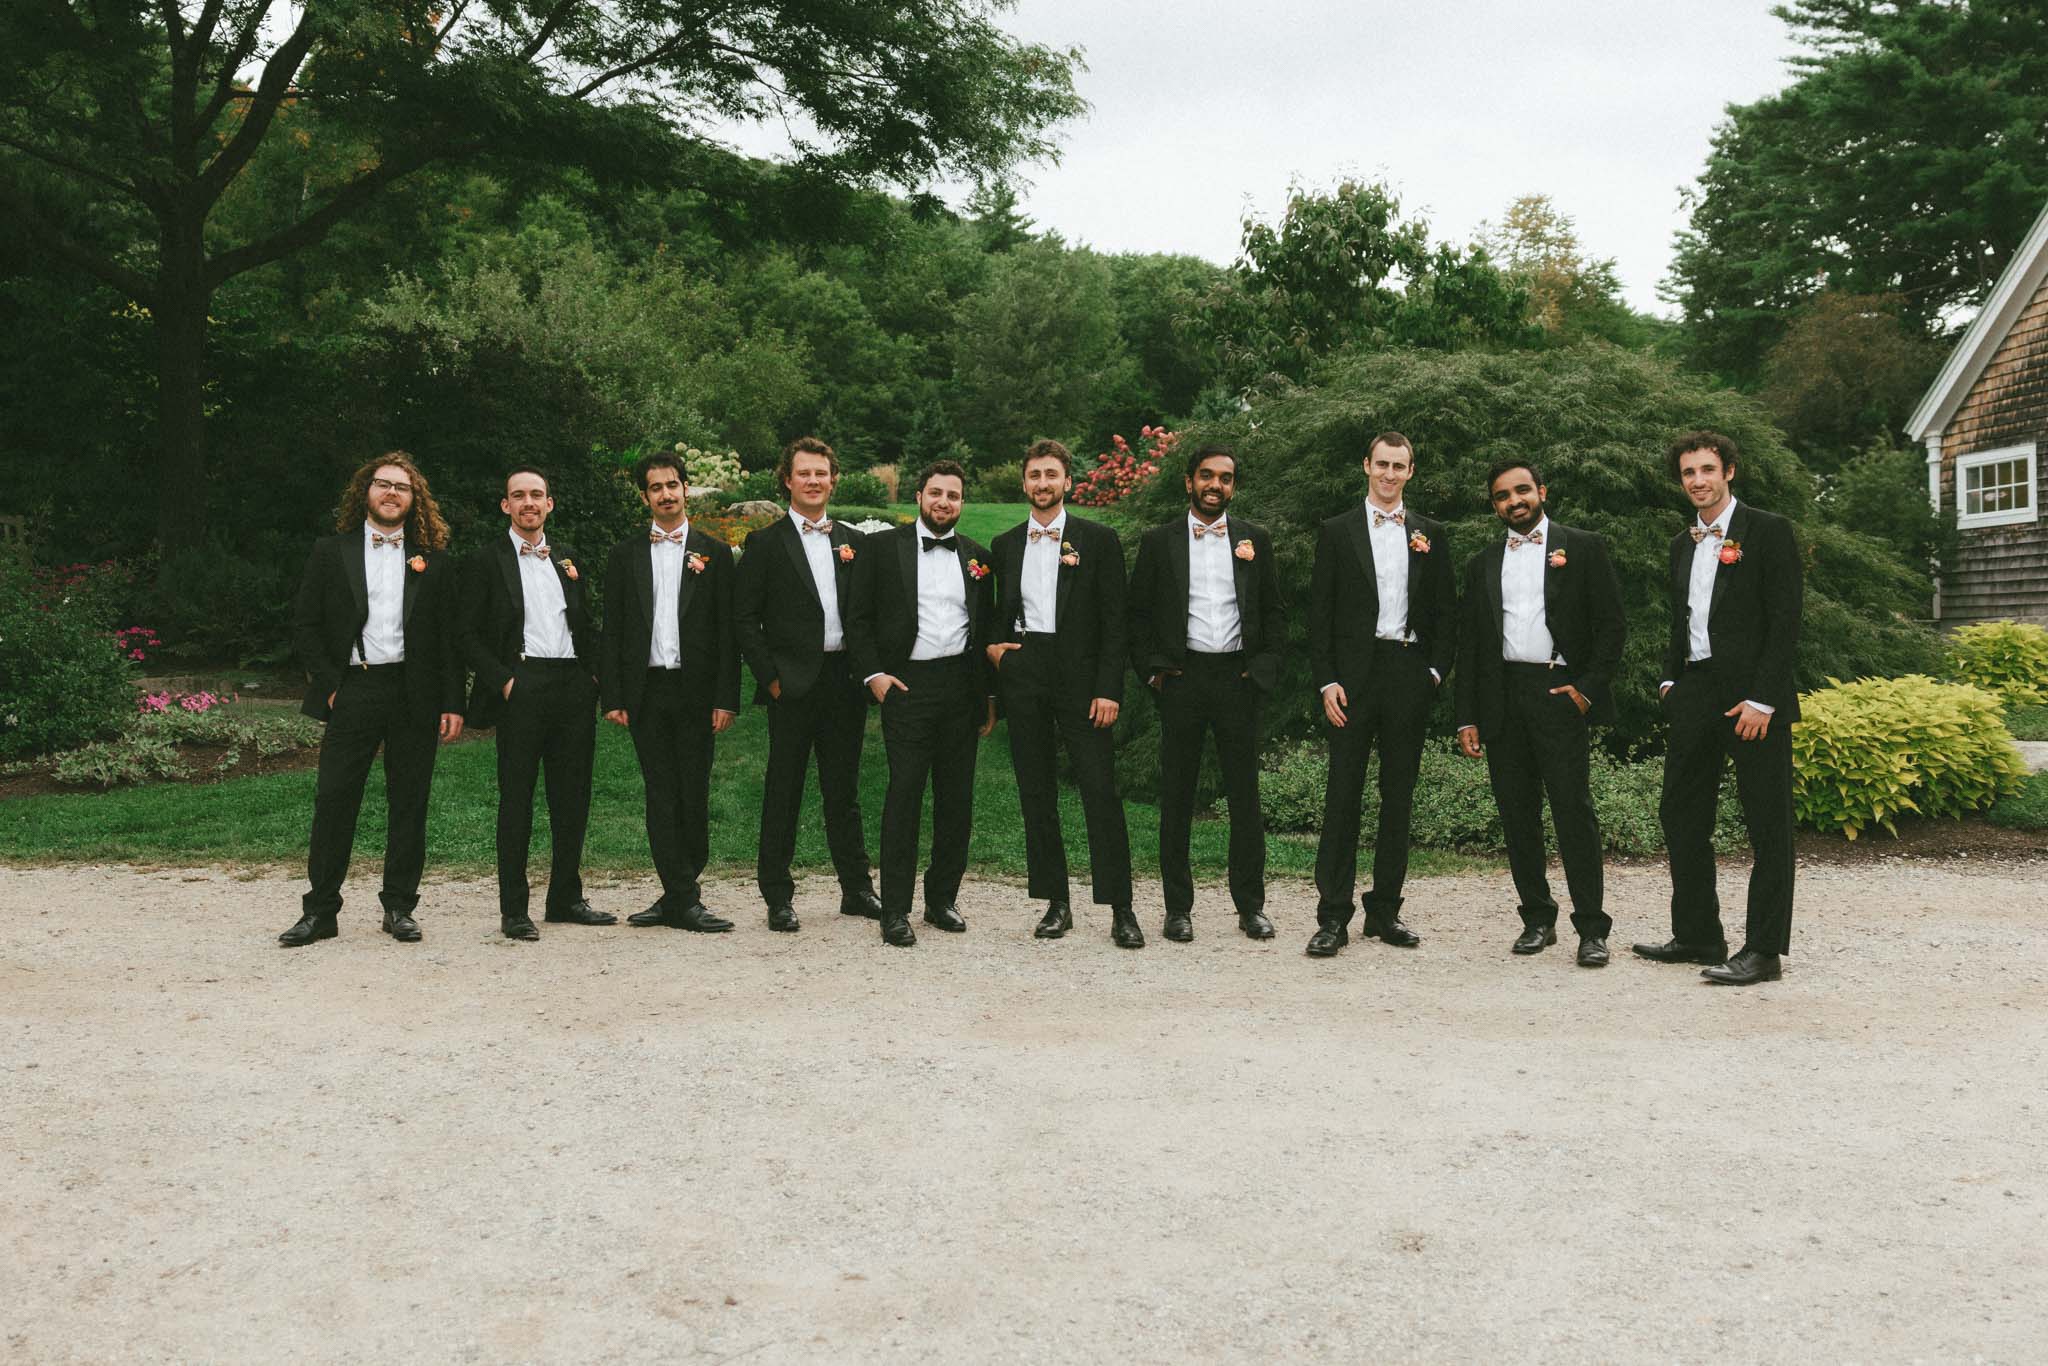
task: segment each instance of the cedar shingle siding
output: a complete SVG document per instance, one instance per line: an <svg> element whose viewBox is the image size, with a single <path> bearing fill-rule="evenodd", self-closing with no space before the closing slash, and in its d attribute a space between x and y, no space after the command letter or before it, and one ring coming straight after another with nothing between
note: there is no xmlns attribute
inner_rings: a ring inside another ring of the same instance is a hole
<svg viewBox="0 0 2048 1366"><path fill-rule="evenodd" d="M2048 522L2038 516L2048 497L2048 283L2043 284L2006 333L1941 436L1940 486L1943 509L1956 508L1956 460L1972 453L2030 442L2036 443L2034 521L2020 525L1961 529L1956 564L1942 566L1939 622L1944 628L1992 618L2010 617L2048 624Z"/></svg>

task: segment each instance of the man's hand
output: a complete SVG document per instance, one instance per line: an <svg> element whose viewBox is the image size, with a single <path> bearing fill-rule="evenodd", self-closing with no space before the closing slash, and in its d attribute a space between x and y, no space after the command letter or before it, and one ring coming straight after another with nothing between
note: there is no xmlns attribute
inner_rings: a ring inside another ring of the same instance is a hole
<svg viewBox="0 0 2048 1366"><path fill-rule="evenodd" d="M1321 695L1324 713L1326 718L1333 727L1342 728L1348 723L1345 709L1348 704L1348 696L1341 684L1332 684L1323 690Z"/></svg>
<svg viewBox="0 0 2048 1366"><path fill-rule="evenodd" d="M516 679L508 678L501 689L501 697L505 700L509 700Z"/></svg>
<svg viewBox="0 0 2048 1366"><path fill-rule="evenodd" d="M1164 673L1156 673L1147 678L1147 686L1158 692L1163 689Z"/></svg>
<svg viewBox="0 0 2048 1366"><path fill-rule="evenodd" d="M987 657L992 667L999 669L1004 655L1011 651L1020 648L1019 644L1014 642L1000 642L991 644L986 647Z"/></svg>
<svg viewBox="0 0 2048 1366"><path fill-rule="evenodd" d="M779 679L769 681L767 687L767 691L772 699L779 700L782 692Z"/></svg>
<svg viewBox="0 0 2048 1366"><path fill-rule="evenodd" d="M1092 723L1096 728L1106 728L1114 724L1120 713L1120 703L1108 698L1098 697L1091 700L1089 715Z"/></svg>
<svg viewBox="0 0 2048 1366"><path fill-rule="evenodd" d="M1563 694L1568 695L1582 715L1586 714L1590 707L1589 701L1572 685L1567 684L1548 691L1553 695Z"/></svg>
<svg viewBox="0 0 2048 1366"><path fill-rule="evenodd" d="M604 712L604 719L620 726L629 726L628 712L624 709L614 709Z"/></svg>
<svg viewBox="0 0 2048 1366"><path fill-rule="evenodd" d="M460 713L445 712L440 715L439 735L443 743L451 742L460 737L463 729L463 719Z"/></svg>
<svg viewBox="0 0 2048 1366"><path fill-rule="evenodd" d="M725 731L735 722L737 713L731 710L721 709L713 709L711 716L711 722L713 733L719 733Z"/></svg>
<svg viewBox="0 0 2048 1366"><path fill-rule="evenodd" d="M996 700L992 697L986 701L986 713L984 721L978 731L978 736L984 738L991 734L996 724L997 716Z"/></svg>
<svg viewBox="0 0 2048 1366"><path fill-rule="evenodd" d="M1772 715L1757 710L1744 701L1724 712L1724 716L1736 718L1735 731L1738 740L1752 740L1761 738L1766 734Z"/></svg>
<svg viewBox="0 0 2048 1366"><path fill-rule="evenodd" d="M1479 758L1482 754L1482 747L1476 726L1469 725L1458 728L1457 739L1461 751L1467 758Z"/></svg>
<svg viewBox="0 0 2048 1366"><path fill-rule="evenodd" d="M907 685L894 675L883 673L877 675L869 681L868 687L877 704L883 702L892 690L908 691Z"/></svg>
<svg viewBox="0 0 2048 1366"><path fill-rule="evenodd" d="M1659 690L1659 696L1660 700L1664 698L1675 684L1670 682L1662 683Z"/></svg>

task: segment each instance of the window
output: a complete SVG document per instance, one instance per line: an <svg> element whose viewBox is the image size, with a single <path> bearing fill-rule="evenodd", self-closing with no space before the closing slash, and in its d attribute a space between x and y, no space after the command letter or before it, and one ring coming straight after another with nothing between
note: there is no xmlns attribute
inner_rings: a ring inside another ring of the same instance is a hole
<svg viewBox="0 0 2048 1366"><path fill-rule="evenodd" d="M1956 465L1959 528L1986 527L2035 522L2038 514L2036 503L2036 446L2028 444L1972 453L1957 458Z"/></svg>

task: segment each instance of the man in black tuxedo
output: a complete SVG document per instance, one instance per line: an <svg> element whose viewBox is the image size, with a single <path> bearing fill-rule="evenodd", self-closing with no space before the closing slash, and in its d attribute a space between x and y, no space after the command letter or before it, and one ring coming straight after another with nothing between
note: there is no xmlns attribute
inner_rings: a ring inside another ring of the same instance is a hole
<svg viewBox="0 0 2048 1366"><path fill-rule="evenodd" d="M627 918L635 926L666 926L701 932L729 931L733 924L702 905L700 877L709 855L708 806L714 734L731 726L739 704L739 659L734 632L734 566L728 545L688 525L686 470L679 455L664 451L645 456L635 464L634 477L653 518L648 532L620 542L611 553L605 579L608 595L601 646L600 693L606 719L629 728L643 780L648 838L663 892L654 905Z"/></svg>
<svg viewBox="0 0 2048 1366"><path fill-rule="evenodd" d="M1467 757L1486 757L1524 927L1511 952L1529 956L1554 943L1558 907L1548 885L1541 810L1547 790L1580 941L1576 961L1585 968L1606 966L1611 919L1603 910L1602 837L1590 792L1590 726L1613 721L1612 680L1624 650L1625 624L1620 586L1602 537L1547 518L1547 487L1532 463L1509 459L1489 471L1488 496L1507 533L1467 561L1455 693L1459 745Z"/></svg>
<svg viewBox="0 0 2048 1366"><path fill-rule="evenodd" d="M1789 942L1794 880L1791 727L1801 715L1794 668L1803 601L1802 565L1790 522L1735 500L1729 487L1739 465L1736 443L1723 434L1700 430L1677 439L1668 452L1668 467L1696 512L1694 523L1674 538L1670 551L1671 630L1659 689L1669 726L1660 815L1673 879L1671 941L1633 946L1637 954L1657 961L1707 963L1703 976L1716 984L1745 985L1779 979ZM1753 854L1744 947L1729 958L1720 918L1712 835L1726 756L1733 758L1741 807Z"/></svg>
<svg viewBox="0 0 2048 1366"><path fill-rule="evenodd" d="M1377 741L1380 807L1371 887L1363 896L1363 934L1400 947L1414 947L1420 938L1399 919L1409 853L1413 799L1430 709L1455 657L1456 604L1447 533L1439 523L1404 506L1403 490L1415 471L1412 442L1396 431L1375 436L1362 463L1368 481L1366 502L1323 523L1313 561L1309 632L1312 667L1328 732L1329 756L1324 821L1317 854L1318 928L1305 949L1310 956L1331 956L1347 943L1356 880L1364 780Z"/></svg>
<svg viewBox="0 0 2048 1366"><path fill-rule="evenodd" d="M789 497L789 515L749 535L739 562L734 605L738 646L756 680L755 702L767 708L770 740L757 857L757 880L772 931L798 931L791 867L806 771L815 748L826 838L841 889L841 913L877 917L882 909L873 889L859 803L859 765L869 698L850 671L847 638L855 565L867 542L864 533L828 517L827 506L840 467L831 446L815 438L802 436L785 448L776 472Z"/></svg>
<svg viewBox="0 0 2048 1366"><path fill-rule="evenodd" d="M964 502L965 470L956 462L941 459L920 473L916 490L919 518L915 523L873 535L857 558L850 638L854 670L880 706L889 773L881 831L881 932L885 943L904 948L917 942L908 920L916 872L916 849L927 779L933 794L933 843L924 882L925 922L952 933L967 929L955 903L967 867L977 738L992 731L996 713L986 648L994 632L990 553L955 531Z"/></svg>
<svg viewBox="0 0 2048 1366"><path fill-rule="evenodd" d="M523 465L508 473L500 508L509 518L509 531L469 558L460 622L463 654L475 677L466 718L473 727L496 726L498 797L496 840L501 932L508 938L532 941L540 937L530 915L530 887L527 874L536 781L544 766L552 838L552 863L544 917L552 923L615 925L616 916L593 909L585 898L579 869L589 815L596 723L598 648L586 601L584 572L569 547L549 538L545 524L555 505L544 473Z"/></svg>
<svg viewBox="0 0 2048 1366"><path fill-rule="evenodd" d="M1258 780L1264 702L1277 683L1285 639L1285 607L1271 540L1264 528L1227 514L1239 481L1234 450L1212 443L1191 453L1183 480L1190 500L1188 514L1151 529L1142 537L1130 587L1130 645L1134 669L1158 695L1160 726L1160 867L1166 909L1163 934L1175 942L1191 941L1194 890L1189 845L1200 756L1208 732L1214 731L1229 815L1228 880L1241 931L1255 940L1274 936L1265 912L1265 844Z"/></svg>
<svg viewBox="0 0 2048 1366"><path fill-rule="evenodd" d="M396 450L358 468L343 496L335 534L316 541L295 599L294 649L309 679L301 711L327 724L320 754L302 917L278 938L288 948L334 937L364 787L379 747L383 749L388 818L382 889L383 931L401 942L417 942L422 936L414 917L425 856L427 805L438 739L451 742L461 734L462 667L448 637L454 562L446 555L447 529L425 479L408 454Z"/></svg>
<svg viewBox="0 0 2048 1366"><path fill-rule="evenodd" d="M1081 793L1089 841L1093 900L1112 909L1112 939L1119 947L1141 948L1145 941L1133 912L1128 831L1115 779L1112 728L1121 708L1126 656L1126 584L1122 547L1114 530L1069 513L1064 499L1071 488L1071 454L1061 442L1041 439L1028 449L1022 465L1022 486L1032 511L1026 521L995 538L992 548L999 588L999 640L987 648L997 676L1023 815L1030 896L1049 903L1034 933L1038 938L1058 939L1072 928L1068 872L1058 810L1058 741L1063 735Z"/></svg>

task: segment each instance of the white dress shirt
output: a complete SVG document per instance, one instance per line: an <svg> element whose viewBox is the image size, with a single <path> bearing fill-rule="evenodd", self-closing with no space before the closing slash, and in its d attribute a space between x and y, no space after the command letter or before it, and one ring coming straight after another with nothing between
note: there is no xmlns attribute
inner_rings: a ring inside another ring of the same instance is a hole
<svg viewBox="0 0 2048 1366"><path fill-rule="evenodd" d="M958 543L956 532L949 532L946 538L956 541L954 550L924 549L922 538L937 535L919 518L913 532L919 537L917 555L918 603L917 634L909 657L916 662L961 656L968 646L969 624L966 584L963 575L965 548Z"/></svg>
<svg viewBox="0 0 2048 1366"><path fill-rule="evenodd" d="M1064 507L1051 524L1041 528L1034 518L1027 522L1020 584L1022 605L1023 629L1028 632L1046 633L1056 630L1057 587L1066 515Z"/></svg>
<svg viewBox="0 0 2048 1366"><path fill-rule="evenodd" d="M1366 518L1374 562L1379 613L1375 634L1382 639L1404 641L1412 638L1408 625L1407 585L1408 581L1408 539L1411 533L1405 525L1391 520L1393 515L1405 516L1404 504L1385 512L1369 501L1366 506Z"/></svg>
<svg viewBox="0 0 2048 1366"><path fill-rule="evenodd" d="M836 550L831 541L829 530L806 529L818 526L792 509L789 515L797 528L799 537L823 611L823 650L827 653L839 652L845 648L843 624L839 613L836 573Z"/></svg>
<svg viewBox="0 0 2048 1366"><path fill-rule="evenodd" d="M1233 562L1234 550L1228 531L1228 517L1220 517L1197 538L1194 533L1199 522L1190 512L1188 519L1189 557L1189 598L1186 648L1195 653L1228 653L1243 649L1241 622L1236 593Z"/></svg>
<svg viewBox="0 0 2048 1366"><path fill-rule="evenodd" d="M351 664L380 665L401 662L404 658L403 603L408 554L405 545L372 545L373 526L366 520L362 530L368 615L351 656Z"/></svg>
<svg viewBox="0 0 2048 1366"><path fill-rule="evenodd" d="M1501 595L1503 610L1503 658L1510 662L1537 664L1562 663L1547 625L1545 586L1552 536L1547 515L1532 529L1541 541L1519 541L1519 536L1512 533L1502 556Z"/></svg>
<svg viewBox="0 0 2048 1366"><path fill-rule="evenodd" d="M1688 585L1688 662L1698 662L1712 657L1712 647L1709 630L1713 590L1720 569L1719 557L1738 500L1731 495L1713 524L1696 515L1696 526L1706 532L1695 544ZM1774 707L1746 698L1746 705L1766 715L1774 714ZM1659 690L1668 689L1674 680L1665 680Z"/></svg>
<svg viewBox="0 0 2048 1366"><path fill-rule="evenodd" d="M654 602L648 661L649 668L674 669L681 667L678 602L681 576L684 571L685 543L659 540L650 543L653 574ZM686 518L676 530L686 537L689 524ZM650 523L651 533L663 530Z"/></svg>
<svg viewBox="0 0 2048 1366"><path fill-rule="evenodd" d="M522 659L573 659L575 651L567 620L565 595L557 572L548 557L519 551L529 544L515 531L507 531L513 543L523 593L523 630ZM538 549L548 548L544 536L534 544Z"/></svg>

